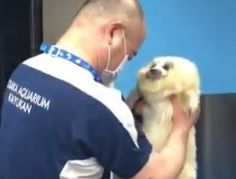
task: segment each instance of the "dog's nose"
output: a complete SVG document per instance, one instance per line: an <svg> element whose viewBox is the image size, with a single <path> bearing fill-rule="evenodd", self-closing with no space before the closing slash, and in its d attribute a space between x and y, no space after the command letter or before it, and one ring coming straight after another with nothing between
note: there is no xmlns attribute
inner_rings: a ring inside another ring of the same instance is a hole
<svg viewBox="0 0 236 179"><path fill-rule="evenodd" d="M154 68L152 68L146 72L146 78L151 79L157 79L161 78L162 74L163 73L159 70Z"/></svg>

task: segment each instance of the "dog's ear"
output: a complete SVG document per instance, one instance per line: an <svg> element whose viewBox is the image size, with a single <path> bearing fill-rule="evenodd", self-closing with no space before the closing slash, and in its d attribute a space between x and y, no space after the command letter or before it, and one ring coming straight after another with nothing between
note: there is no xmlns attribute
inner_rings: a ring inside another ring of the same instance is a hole
<svg viewBox="0 0 236 179"><path fill-rule="evenodd" d="M132 90L130 94L126 100L126 102L132 112L134 118L136 122L136 125L139 125L135 127L137 127L141 129L142 128L138 127L139 126L141 126L143 122L142 111L142 109L138 109L140 110L137 112L138 106L137 108L138 103L142 102L143 99L140 94L137 87L136 88Z"/></svg>
<svg viewBox="0 0 236 179"><path fill-rule="evenodd" d="M137 86L136 88L132 90L128 97L127 96L126 102L130 109L133 109L135 103L141 96L139 92Z"/></svg>

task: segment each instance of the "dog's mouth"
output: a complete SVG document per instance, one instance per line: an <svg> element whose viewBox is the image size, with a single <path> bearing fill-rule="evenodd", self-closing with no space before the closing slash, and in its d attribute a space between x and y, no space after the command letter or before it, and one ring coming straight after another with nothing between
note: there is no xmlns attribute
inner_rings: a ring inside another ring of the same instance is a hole
<svg viewBox="0 0 236 179"><path fill-rule="evenodd" d="M162 71L158 69L154 68L149 69L145 74L145 76L147 79L154 80L158 80L162 78L163 76Z"/></svg>

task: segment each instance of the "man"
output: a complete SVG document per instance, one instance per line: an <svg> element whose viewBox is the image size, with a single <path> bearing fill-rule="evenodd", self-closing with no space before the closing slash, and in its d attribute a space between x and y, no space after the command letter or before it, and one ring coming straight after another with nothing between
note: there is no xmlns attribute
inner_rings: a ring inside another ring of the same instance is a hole
<svg viewBox="0 0 236 179"><path fill-rule="evenodd" d="M152 178L163 179L175 179L182 167L185 156L186 144L188 133L195 121L195 117L187 116L179 106L174 97L173 100L174 112L173 119L174 127L168 143L161 153L154 153L151 146L145 137L135 129L134 120L132 114L122 99L119 91L106 87L103 83L110 84L126 61L135 55L145 36L145 25L142 10L136 0L88 0L81 8L71 26L54 47L45 43L42 47L43 54L27 60L19 65L9 80L5 94L1 116L2 120L0 131L0 179L55 179L60 177L64 179L81 178L93 179L100 178L109 178L112 172L123 178L148 179Z"/></svg>

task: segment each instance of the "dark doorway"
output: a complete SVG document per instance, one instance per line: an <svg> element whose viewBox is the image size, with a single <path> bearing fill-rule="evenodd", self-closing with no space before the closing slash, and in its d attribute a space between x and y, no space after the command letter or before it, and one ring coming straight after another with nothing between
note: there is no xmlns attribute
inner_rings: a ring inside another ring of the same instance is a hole
<svg viewBox="0 0 236 179"><path fill-rule="evenodd" d="M6 83L14 69L18 66L17 65L29 57L38 53L39 46L42 40L42 0L26 0L22 1L12 0L0 0L0 19L1 23L0 32L0 105L2 102L2 98L4 90Z"/></svg>

